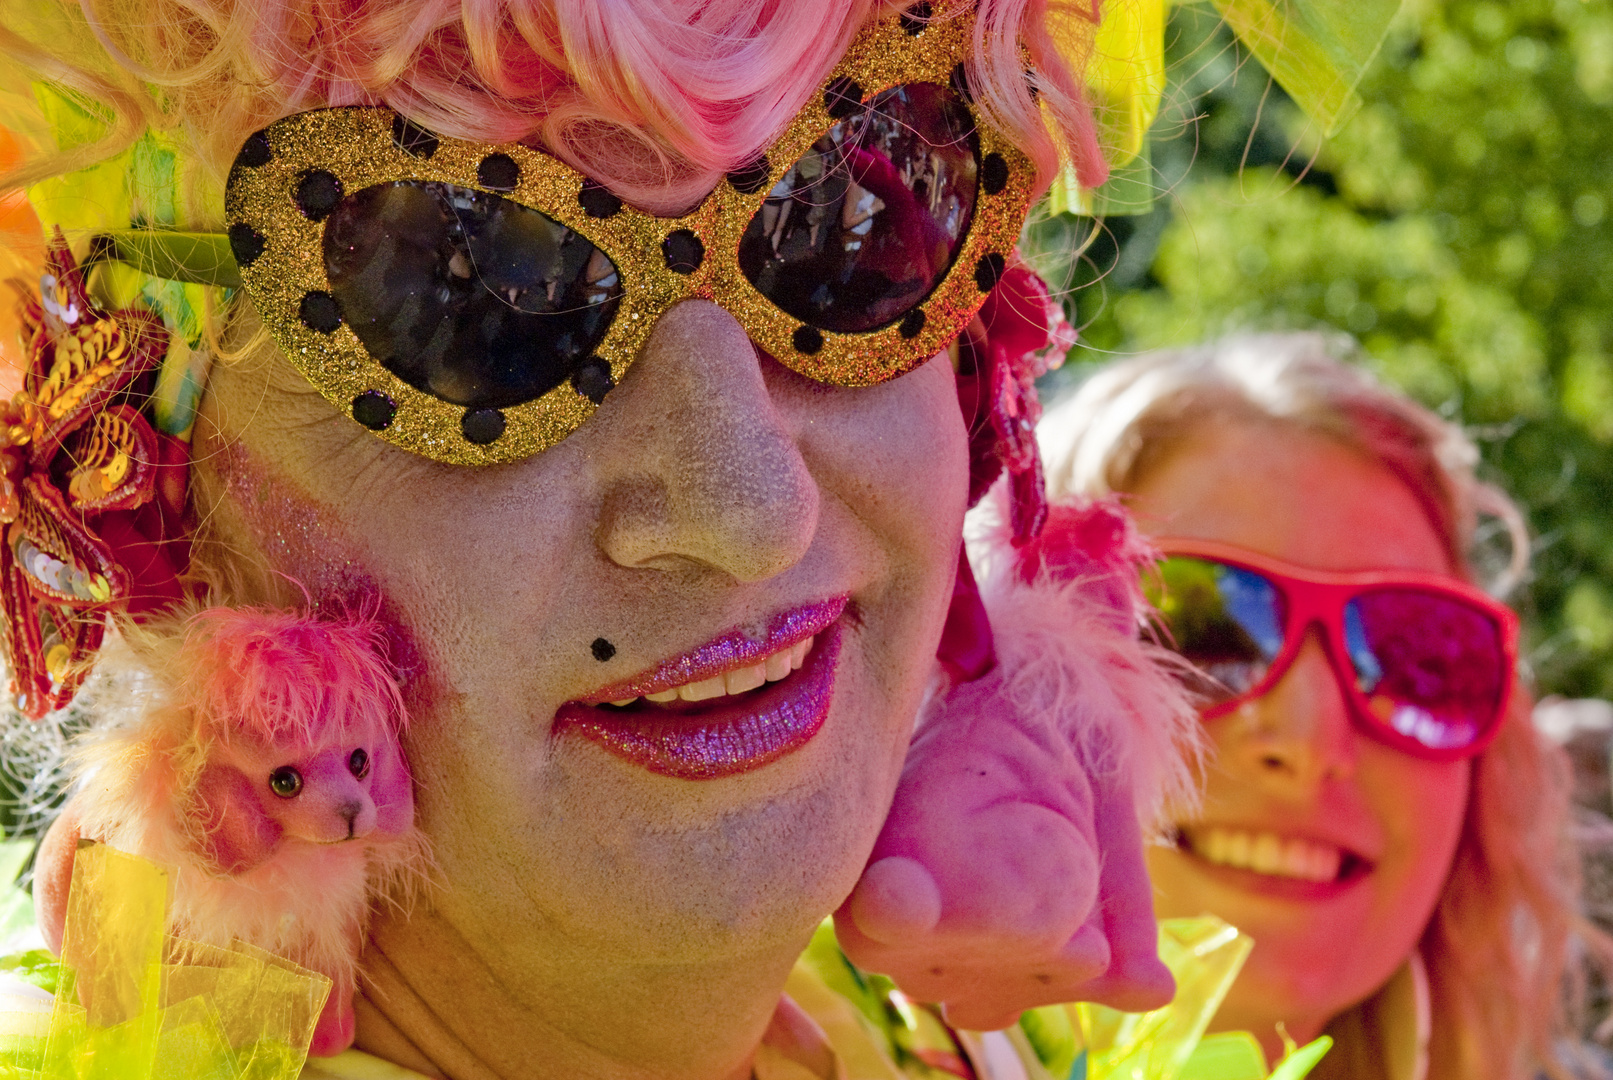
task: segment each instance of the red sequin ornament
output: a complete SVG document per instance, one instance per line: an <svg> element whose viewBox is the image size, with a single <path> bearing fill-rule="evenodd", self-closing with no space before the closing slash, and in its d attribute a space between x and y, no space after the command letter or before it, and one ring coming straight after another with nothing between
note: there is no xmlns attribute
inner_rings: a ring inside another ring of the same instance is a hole
<svg viewBox="0 0 1613 1080"><path fill-rule="evenodd" d="M59 230L51 242L38 295L23 289L19 312L27 363L21 392L0 407L0 521L6 529L0 551L0 583L4 604L4 642L18 708L33 720L66 705L78 690L113 612L139 614L180 598L179 576L189 558L182 527L189 449L182 441L157 433L142 413L154 373L166 354L169 334L158 318L140 311L103 312L91 303L78 268Z"/></svg>

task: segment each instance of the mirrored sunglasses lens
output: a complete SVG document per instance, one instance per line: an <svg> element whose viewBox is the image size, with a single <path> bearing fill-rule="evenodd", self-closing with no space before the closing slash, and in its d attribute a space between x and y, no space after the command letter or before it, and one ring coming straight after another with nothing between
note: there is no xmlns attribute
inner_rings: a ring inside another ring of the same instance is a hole
<svg viewBox="0 0 1613 1080"><path fill-rule="evenodd" d="M623 292L617 267L587 239L543 214L494 195L439 182L401 181L368 187L343 198L325 224L323 254L332 293L345 320L372 356L404 381L443 400L470 408L505 408L533 400L571 378L605 337Z"/></svg>
<svg viewBox="0 0 1613 1080"><path fill-rule="evenodd" d="M977 188L978 146L972 115L957 93L938 85L914 82L877 94L865 109L835 124L785 175L747 226L738 253L740 268L752 285L785 312L814 327L837 332L867 332L893 323L924 300L951 268L972 220Z"/></svg>
<svg viewBox="0 0 1613 1080"><path fill-rule="evenodd" d="M1500 627L1488 613L1452 597L1410 589L1383 589L1365 593L1347 602L1344 613L1346 644L1357 681L1375 721L1434 750L1456 750L1476 742L1499 717L1510 676Z"/></svg>
<svg viewBox="0 0 1613 1080"><path fill-rule="evenodd" d="M1229 700L1259 685L1282 648L1286 608L1282 593L1271 581L1252 571L1204 559L1177 557L1165 559L1157 574L1145 577L1145 592L1163 620L1167 643L1207 676L1191 688L1209 702Z"/></svg>

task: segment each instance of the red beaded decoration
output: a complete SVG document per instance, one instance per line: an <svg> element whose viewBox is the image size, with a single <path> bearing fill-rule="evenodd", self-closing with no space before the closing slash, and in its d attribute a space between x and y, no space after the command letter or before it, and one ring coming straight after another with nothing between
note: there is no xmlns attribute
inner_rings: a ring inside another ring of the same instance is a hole
<svg viewBox="0 0 1613 1080"><path fill-rule="evenodd" d="M21 392L0 407L0 523L6 527L0 551L0 583L4 604L4 644L18 708L33 720L66 705L76 693L103 638L109 613L141 614L180 598L179 576L188 561L188 544L181 538L189 455L185 443L157 432L142 413L154 375L167 353L168 332L157 318L143 311L103 312L90 302L83 276L59 230L48 247L46 268L37 295L23 289L19 312L27 364Z"/></svg>

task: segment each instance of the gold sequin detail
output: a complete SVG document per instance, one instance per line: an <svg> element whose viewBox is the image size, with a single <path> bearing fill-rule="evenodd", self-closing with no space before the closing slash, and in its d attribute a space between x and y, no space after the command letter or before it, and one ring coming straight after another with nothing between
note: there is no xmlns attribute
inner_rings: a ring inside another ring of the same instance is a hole
<svg viewBox="0 0 1613 1080"><path fill-rule="evenodd" d="M93 503L113 493L128 477L131 466L131 454L135 451L136 438L126 417L116 412L100 412L95 415L90 435L76 449L77 462L69 477L69 495L78 505Z"/></svg>
<svg viewBox="0 0 1613 1080"><path fill-rule="evenodd" d="M55 339L52 365L46 379L32 390L33 402L53 420L61 419L78 406L91 391L121 368L128 358L128 346L116 318L106 317L69 327ZM40 432L36 429L32 438L40 438Z"/></svg>
<svg viewBox="0 0 1613 1080"><path fill-rule="evenodd" d="M105 575L90 567L81 566L74 557L73 550L58 527L33 499L24 501L19 521L10 526L8 539L16 562L26 574L61 600L67 602L105 602L111 596L111 585Z"/></svg>
<svg viewBox="0 0 1613 1080"><path fill-rule="evenodd" d="M755 342L788 367L815 380L850 387L875 385L909 371L946 348L985 302L974 271L985 256L1011 256L1028 209L1035 169L1015 145L984 122L977 125L981 160L998 154L1008 166L1008 183L995 194L979 188L972 221L950 272L922 303L925 321L916 336L904 337L898 324L867 333L822 332L823 346L812 355L796 351L793 335L803 324L768 301L742 274L737 257L741 236L769 194L795 163L834 125L822 91L841 77L856 81L865 99L908 82L949 83L954 69L969 54L975 14L970 10L940 15L916 34L905 30L895 15L866 28L781 137L767 149L768 179L748 195L723 182L693 212L678 218L656 218L626 206L608 217L589 217L578 200L586 178L557 159L520 144L489 145L441 137L429 159L412 155L393 139L393 111L361 107L318 110L291 116L265 130L270 152L264 165L235 164L226 192L226 216L234 228L249 228L264 240L263 253L240 268L245 289L287 358L335 406L349 415L358 396L377 390L395 403L396 413L377 435L405 449L451 464L486 465L520 460L557 443L592 415L595 405L566 382L531 402L503 409L505 433L487 446L472 444L461 433L465 410L412 387L372 358L346 324L327 335L303 325L299 307L308 292L330 290L321 248L323 225L304 216L294 197L298 182L313 168L331 171L347 195L380 183L404 180L440 182L495 194L545 214L590 240L616 264L625 288L615 318L597 350L618 383L637 356L661 313L686 298L712 299L734 315ZM692 274L669 270L661 246L670 233L687 229L701 239L706 257ZM514 190L490 189L479 182L478 165L491 153L507 154L521 169Z"/></svg>

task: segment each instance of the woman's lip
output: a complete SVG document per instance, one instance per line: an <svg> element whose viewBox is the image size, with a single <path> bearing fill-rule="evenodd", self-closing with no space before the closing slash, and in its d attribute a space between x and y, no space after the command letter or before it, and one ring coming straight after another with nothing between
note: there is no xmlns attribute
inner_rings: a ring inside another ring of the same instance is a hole
<svg viewBox="0 0 1613 1080"><path fill-rule="evenodd" d="M753 665L822 631L840 617L850 597L843 595L831 599L813 602L775 614L759 638L752 629L735 628L688 652L661 662L653 668L575 699L576 704L590 705L642 697Z"/></svg>
<svg viewBox="0 0 1613 1080"><path fill-rule="evenodd" d="M833 622L816 630L817 641L801 667L784 679L740 695L727 696L674 712L644 701L625 709L580 702L565 703L556 713L554 732L575 732L618 757L656 774L689 780L718 779L756 770L802 747L818 733L827 717L835 685L843 626Z"/></svg>

